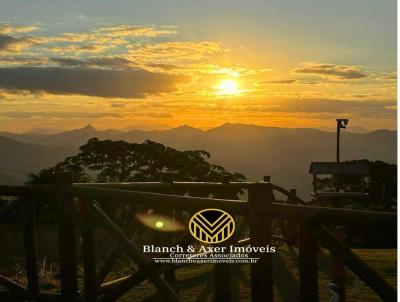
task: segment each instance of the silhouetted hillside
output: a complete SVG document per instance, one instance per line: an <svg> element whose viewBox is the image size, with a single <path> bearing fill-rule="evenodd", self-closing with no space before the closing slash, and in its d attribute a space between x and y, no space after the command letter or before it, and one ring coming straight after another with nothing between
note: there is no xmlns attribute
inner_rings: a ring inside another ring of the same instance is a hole
<svg viewBox="0 0 400 302"><path fill-rule="evenodd" d="M66 157L75 153L76 148L69 146L49 146L20 142L0 136L0 184L22 184L26 179L26 175L31 172L36 172L45 167L53 165Z"/></svg>
<svg viewBox="0 0 400 302"><path fill-rule="evenodd" d="M287 128L264 127L251 125L233 124L226 124L219 127L204 131L187 126L161 131L146 131L134 130L125 132L114 130L98 131L91 126L71 131L48 135L27 133L23 134L2 133L1 135L23 142L43 145L34 147L52 151L52 159L62 159L65 154L85 143L89 138L96 137L102 139L125 140L131 142L142 142L147 139L167 145L180 150L201 149L209 151L212 156L211 161L222 165L230 170L238 171L244 174L251 180L259 180L264 175L272 175L273 181L284 186L297 188L303 196L307 196L311 186L311 180L308 174L308 166L311 161L330 161L335 160L336 133L313 129L301 128L295 129ZM391 163L396 163L396 131L380 130L368 133L361 134L342 131L342 160L364 159L379 160ZM41 165L44 161L37 161L34 168ZM58 152L53 148L63 146ZM28 151L30 147L26 147L27 156L31 156ZM29 164L24 161L20 166ZM48 164L41 166L43 168L50 165Z"/></svg>

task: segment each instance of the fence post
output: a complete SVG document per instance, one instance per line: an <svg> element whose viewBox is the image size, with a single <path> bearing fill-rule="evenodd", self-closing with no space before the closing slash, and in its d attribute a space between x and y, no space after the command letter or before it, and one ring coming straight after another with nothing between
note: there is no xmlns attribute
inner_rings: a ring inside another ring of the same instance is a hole
<svg viewBox="0 0 400 302"><path fill-rule="evenodd" d="M27 276L28 285L28 289L29 293L35 295L39 294L39 280L37 262L36 232L35 205L35 200L33 195L28 195L23 197L24 219L24 243L25 257Z"/></svg>
<svg viewBox="0 0 400 302"><path fill-rule="evenodd" d="M345 281L345 268L344 264L333 255L332 254L332 259L331 272L332 282L337 285L337 292L340 298L339 302L345 302L346 300ZM340 241L344 241L345 237L345 227L343 226L332 226L332 232L334 236L334 237Z"/></svg>
<svg viewBox="0 0 400 302"><path fill-rule="evenodd" d="M285 228L284 229L284 236L290 243L291 244L297 244L298 242L298 225L296 221L292 220L286 220L284 223ZM298 203L290 196L288 196L286 203L289 204L295 205ZM296 195L297 191L296 189L290 189L290 192L295 195Z"/></svg>
<svg viewBox="0 0 400 302"><path fill-rule="evenodd" d="M271 245L272 240L271 227L271 217L269 217L266 208L268 203L272 203L275 199L273 193L271 183L256 183L248 185L249 217L250 241L252 246L264 246ZM273 274L272 257L271 253L265 253L256 256L260 258L257 263L251 264L251 278L252 300L254 302L265 301L269 302L274 300L273 287ZM265 180L270 180L269 177L264 177Z"/></svg>
<svg viewBox="0 0 400 302"><path fill-rule="evenodd" d="M169 270L164 274L165 280L173 284L177 282L176 271L172 268ZM175 232L173 232L169 234L165 233L162 235L164 239L166 237L165 245L174 245L175 243ZM173 184L173 180L169 180L168 183L169 185L165 192L162 192L165 194L174 195ZM174 222L176 221L176 208L171 209L168 209L167 214L169 217L170 213L172 217Z"/></svg>
<svg viewBox="0 0 400 302"><path fill-rule="evenodd" d="M72 184L72 175L64 173L56 173L56 184L58 185L57 196L57 208L59 243L60 276L62 301L72 301L76 300L78 291L77 280L77 268L75 230L73 215L73 199L68 190L68 185Z"/></svg>
<svg viewBox="0 0 400 302"><path fill-rule="evenodd" d="M300 288L300 302L318 302L319 300L318 268L318 247L317 242L311 235L309 230L314 226L311 225L301 225L299 229L299 266Z"/></svg>
<svg viewBox="0 0 400 302"><path fill-rule="evenodd" d="M95 262L94 233L94 224L90 201L80 198L79 200L81 216L81 225L82 247L82 253L84 272L84 292L86 301L92 302L97 300L97 288L96 271Z"/></svg>
<svg viewBox="0 0 400 302"><path fill-rule="evenodd" d="M387 282L380 274L375 271L342 242L336 239L332 233L325 227L320 225L311 229L312 235L320 241L320 245L327 249L341 261L361 280L369 287L384 301L396 301L397 294L396 289Z"/></svg>
<svg viewBox="0 0 400 302"><path fill-rule="evenodd" d="M233 296L231 292L232 277L231 273L232 269L231 265L227 263L222 263L218 264L215 264L215 286L214 301L233 301Z"/></svg>
<svg viewBox="0 0 400 302"><path fill-rule="evenodd" d="M228 263L221 263L219 264L215 264L215 286L214 301L235 301L236 297L232 291L232 265ZM231 192L227 189L219 189L215 194L214 198L229 199L237 199L237 196ZM231 241L230 238L228 241L223 243L221 246L228 246Z"/></svg>

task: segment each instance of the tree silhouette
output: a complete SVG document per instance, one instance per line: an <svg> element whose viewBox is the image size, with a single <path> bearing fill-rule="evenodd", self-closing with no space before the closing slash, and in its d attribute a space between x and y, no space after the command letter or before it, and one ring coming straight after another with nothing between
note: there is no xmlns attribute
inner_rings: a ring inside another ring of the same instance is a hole
<svg viewBox="0 0 400 302"><path fill-rule="evenodd" d="M88 182L91 177L100 182L150 181L210 181L215 182L238 181L246 180L242 174L228 172L221 166L209 163L210 154L202 150L179 151L156 142L146 141L143 143L130 143L123 141L100 140L96 138L92 138L84 145L79 148L80 152L76 156L69 157L54 167L42 170L37 174L30 174L28 183L33 184L54 183L55 170L73 174L74 181L79 182Z"/></svg>
<svg viewBox="0 0 400 302"><path fill-rule="evenodd" d="M364 159L362 160L355 160L349 162L362 163L367 165L369 169L369 184L367 190L369 194L369 200L368 207L373 207L377 206L389 209L392 206L396 206L397 194L397 164L391 164L381 161L371 161Z"/></svg>
<svg viewBox="0 0 400 302"><path fill-rule="evenodd" d="M142 143L131 143L123 141L101 140L93 138L79 148L79 153L64 160L53 167L42 170L38 173L28 175L28 184L50 184L56 182L56 172L72 173L74 182L88 182L92 181L103 182L119 182L160 181L164 182L179 181L204 181L217 182L242 181L246 179L242 174L228 172L221 166L209 163L210 153L200 150L180 151L152 141L146 141ZM103 206L110 215L122 224L126 224L132 217L132 212L113 201L102 202ZM50 197L41 200L38 205L39 219L51 222L54 211L54 203ZM173 194L188 194L192 196L206 196L217 193L205 188L196 188L190 190L180 191L174 190ZM231 196L239 193L240 189L232 189ZM134 210L134 206L130 206L130 210ZM160 191L160 193L170 193Z"/></svg>

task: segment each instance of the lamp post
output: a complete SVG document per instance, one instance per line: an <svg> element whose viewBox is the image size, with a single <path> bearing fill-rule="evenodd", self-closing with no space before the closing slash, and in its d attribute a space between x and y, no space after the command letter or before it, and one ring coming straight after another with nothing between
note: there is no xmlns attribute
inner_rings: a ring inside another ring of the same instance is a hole
<svg viewBox="0 0 400 302"><path fill-rule="evenodd" d="M338 288L335 290L336 296L340 299L337 301L345 301L345 271L344 264L337 259L333 258L331 269L331 275L333 280L332 283ZM340 160L340 129L346 129L347 125L348 125L349 119L336 119L337 125L337 142L336 159L339 164ZM344 226L340 226L336 225L337 226L332 226L332 230L333 234L338 240L343 241L345 237L345 231ZM335 207L343 207L339 198L333 205ZM339 175L336 174L336 184L339 184ZM336 191L339 191L339 186L338 186Z"/></svg>
<svg viewBox="0 0 400 302"><path fill-rule="evenodd" d="M340 162L340 129L346 129L347 125L348 125L349 119L336 119L337 125L337 144L336 157L336 161L339 162Z"/></svg>

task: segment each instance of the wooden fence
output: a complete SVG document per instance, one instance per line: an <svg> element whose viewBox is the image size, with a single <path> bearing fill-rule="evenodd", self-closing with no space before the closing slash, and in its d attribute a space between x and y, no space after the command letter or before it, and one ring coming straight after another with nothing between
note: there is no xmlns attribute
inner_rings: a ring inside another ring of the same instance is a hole
<svg viewBox="0 0 400 302"><path fill-rule="evenodd" d="M328 227L339 225L373 226L377 228L395 228L397 216L393 213L388 213L309 206L295 194L294 190L289 191L270 182L268 176L261 182L211 183L176 182L172 183L147 182L143 183L96 183L74 184L65 177L60 177L56 185L20 186L0 186L0 196L26 196L22 199L24 212L24 245L28 286L24 287L5 277L0 275L0 285L6 287L7 291L0 292L0 300L5 301L29 300L38 301L115 301L131 289L146 280L151 282L166 301L180 301L180 298L168 282L168 273L178 269L181 265L157 265L144 255L129 233L125 232L106 214L97 201L106 200L117 200L155 208L164 207L191 211L207 208L217 208L228 211L232 215L243 216L248 221L250 237L230 244L260 246L273 245L273 235L270 227L276 219L297 223L298 236L300 291L300 301L305 302L319 301L318 256L318 246L325 248L337 259L343 263L384 301L396 301L396 290L384 279L331 233ZM41 194L53 195L57 203L57 216L59 243L59 257L61 290L58 294L41 291L39 282L35 220L35 197L39 198ZM273 254L261 254L258 263L251 264L251 301L274 301ZM148 191L173 188L178 189L209 188L218 190L222 196L232 188L247 190L248 202L228 198L224 199L194 197L155 193ZM118 244L101 268L96 271L94 240L94 226L92 222L94 217ZM137 264L139 270L123 278L109 282L103 282L113 266L120 249ZM233 301L229 283L230 277L229 265L217 264L215 268L216 272L214 297L216 301ZM84 289L78 289L77 264L76 222L73 213L77 205L81 218L82 255L84 272ZM16 206L16 201L0 208L0 220ZM287 203L276 203L274 192L286 195Z"/></svg>

